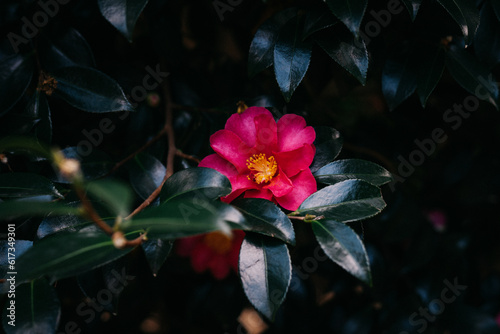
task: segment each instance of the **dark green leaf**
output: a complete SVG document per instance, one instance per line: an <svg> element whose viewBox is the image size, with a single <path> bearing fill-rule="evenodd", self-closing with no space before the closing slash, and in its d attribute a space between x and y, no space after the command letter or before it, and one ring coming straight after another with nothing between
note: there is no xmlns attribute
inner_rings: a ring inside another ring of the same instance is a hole
<svg viewBox="0 0 500 334"><path fill-rule="evenodd" d="M474 51L479 60L490 68L492 68L500 62L500 24L497 17L494 12L490 3L485 1L481 9L481 19L474 41ZM500 1L495 1L499 4L500 4Z"/></svg>
<svg viewBox="0 0 500 334"><path fill-rule="evenodd" d="M91 146L89 152L86 145L80 145L75 147L67 147L61 151L66 158L71 159L75 159L79 161L83 176L86 181L98 179L108 174L114 166L114 164L109 156L103 152ZM53 181L68 184L71 182L58 173L53 177ZM90 142L86 142L90 144Z"/></svg>
<svg viewBox="0 0 500 334"><path fill-rule="evenodd" d="M423 0L402 0L408 11L412 20L413 21L414 21L416 17L421 4L421 1Z"/></svg>
<svg viewBox="0 0 500 334"><path fill-rule="evenodd" d="M334 16L332 14L329 10L322 10L325 8L314 8L308 12L305 20L304 27L302 33L302 39L305 39L314 33L332 26L338 23L338 19Z"/></svg>
<svg viewBox="0 0 500 334"><path fill-rule="evenodd" d="M415 64L411 56L413 51L403 48L399 50L388 59L385 64L382 75L382 90L390 110L392 111L415 91L417 86L417 76Z"/></svg>
<svg viewBox="0 0 500 334"><path fill-rule="evenodd" d="M102 14L117 30L131 42L132 42L133 31L138 18L148 2L148 0L98 0L99 7Z"/></svg>
<svg viewBox="0 0 500 334"><path fill-rule="evenodd" d="M111 180L100 180L91 182L87 186L87 191L95 198L109 205L110 210L118 216L124 217L128 215L128 211L132 203L133 197L131 189L126 185L120 182Z"/></svg>
<svg viewBox="0 0 500 334"><path fill-rule="evenodd" d="M166 169L160 161L153 156L145 153L141 153L133 158L135 159L128 164L129 177L132 186L138 195L143 199L148 198L154 190L160 186L166 173Z"/></svg>
<svg viewBox="0 0 500 334"><path fill-rule="evenodd" d="M160 196L161 202L164 203L173 199L184 199L188 197L196 197L202 199L208 199L212 200L227 195L231 192L231 185L227 177L215 170L210 168L197 167L195 168L191 168L180 171L171 176L163 186Z"/></svg>
<svg viewBox="0 0 500 334"><path fill-rule="evenodd" d="M10 246L8 239L6 240L0 240L0 279L5 279L9 278L8 272L16 271L14 266L14 270L10 270L8 261L9 259L8 253L14 253L16 258L20 256L28 249L33 245L33 241L23 240L15 240L14 248L11 242ZM9 284L5 283L0 284L0 294L4 294L8 292L9 288Z"/></svg>
<svg viewBox="0 0 500 334"><path fill-rule="evenodd" d="M68 207L66 204L57 202L45 202L30 200L32 201L24 200L17 200L15 201L8 201L0 202L0 211L1 213L0 220L17 217L44 216L50 213L55 215L74 214L79 214L80 210L77 208Z"/></svg>
<svg viewBox="0 0 500 334"><path fill-rule="evenodd" d="M364 245L357 234L347 225L333 220L312 221L312 228L318 242L325 253L329 258L351 274L367 284L371 286L371 274L368 256Z"/></svg>
<svg viewBox="0 0 500 334"><path fill-rule="evenodd" d="M2 88L0 91L0 117L8 111L19 101L29 85L31 81L35 67L32 53L28 54L16 54L0 60L0 82L2 82Z"/></svg>
<svg viewBox="0 0 500 334"><path fill-rule="evenodd" d="M420 68L417 77L417 91L422 105L424 108L428 98L436 86L440 79L445 66L445 50L441 47L429 47L422 50Z"/></svg>
<svg viewBox="0 0 500 334"><path fill-rule="evenodd" d="M243 229L247 231L256 232L273 237L278 238L295 246L295 235L293 227L289 218L272 202L264 199L254 198L247 198L245 199L238 199L230 203L233 205L242 213L246 220Z"/></svg>
<svg viewBox="0 0 500 334"><path fill-rule="evenodd" d="M52 141L52 123L51 119L50 110L47 99L44 94L37 90L31 97L25 109L25 113L30 116L37 120L35 128L35 135L38 140L48 144Z"/></svg>
<svg viewBox="0 0 500 334"><path fill-rule="evenodd" d="M21 136L8 136L0 139L0 152L4 152L23 153L31 154L42 157L47 159L51 159L52 155L49 148L34 138Z"/></svg>
<svg viewBox="0 0 500 334"><path fill-rule="evenodd" d="M284 300L291 280L291 267L290 258L286 244L278 240L254 234L248 233L245 237L240 249L239 266L239 272L245 293L250 301L258 311L265 315L269 320L274 320L277 311Z"/></svg>
<svg viewBox="0 0 500 334"><path fill-rule="evenodd" d="M71 66L58 69L53 73L53 77L57 80L57 87L53 95L61 98L76 108L86 111L98 113L118 111L124 111L122 110L132 111L133 107L129 102L117 82L105 74L92 68L88 68L76 66Z"/></svg>
<svg viewBox="0 0 500 334"><path fill-rule="evenodd" d="M112 261L124 255L132 250L132 248L118 249L114 247L111 237L100 231L90 231L68 232L64 231L42 239L36 243L20 257L17 259L18 281L23 282L35 279L45 275L50 276L55 280L77 275ZM127 238L132 239L138 236L138 232L130 232Z"/></svg>
<svg viewBox="0 0 500 334"><path fill-rule="evenodd" d="M343 139L338 131L330 127L323 126L319 126L314 128L316 133L316 138L314 142L314 145L316 149L316 153L313 161L310 167L311 172L313 173L319 169L335 159L341 151L343 143Z"/></svg>
<svg viewBox="0 0 500 334"><path fill-rule="evenodd" d="M465 0L437 0L443 6L456 22L459 26L465 38L466 44L470 44L473 39L479 24L480 17L479 12L475 4L475 1Z"/></svg>
<svg viewBox="0 0 500 334"><path fill-rule="evenodd" d="M339 222L350 222L365 219L373 216L379 213L386 205L381 195L380 189L378 187L361 180L346 180L324 188L311 195L304 201L296 212L303 214L311 214L319 216L321 215Z"/></svg>
<svg viewBox="0 0 500 334"><path fill-rule="evenodd" d="M361 84L365 85L369 62L368 55L364 41L360 38L357 38L344 29L340 30L327 29L315 37L315 41L322 47L325 52L341 66L354 76Z"/></svg>
<svg viewBox="0 0 500 334"><path fill-rule="evenodd" d="M481 99L487 101L498 108L497 101L499 94L498 87L496 83L496 80L488 69L484 65L480 63L472 56L464 50L453 47L446 53L446 67L456 81L468 92L477 96Z"/></svg>
<svg viewBox="0 0 500 334"><path fill-rule="evenodd" d="M380 186L391 181L392 177L388 171L378 165L368 161L356 159L348 159L344 160L339 160L331 163L323 167L314 173L315 178L320 182L333 185L333 184L350 179L358 179L366 181L376 186Z"/></svg>
<svg viewBox="0 0 500 334"><path fill-rule="evenodd" d="M325 0L333 14L339 18L348 28L355 36L358 36L359 31L362 20L367 6L368 0L360 0L356 1L348 0Z"/></svg>
<svg viewBox="0 0 500 334"><path fill-rule="evenodd" d="M149 265L154 276L156 276L164 263L171 250L173 246L173 242L171 241L159 239L153 239L151 240L147 240L142 243L142 247Z"/></svg>
<svg viewBox="0 0 500 334"><path fill-rule="evenodd" d="M63 197L57 190L52 182L48 179L38 174L30 173L13 172L11 173L0 174L0 197L15 198L19 198L43 195L54 195L59 197Z"/></svg>
<svg viewBox="0 0 500 334"><path fill-rule="evenodd" d="M238 221L241 215L237 210L224 203L215 204L202 200L183 201L170 201L157 207L152 208L142 211L131 219L123 222L121 228L126 231L145 230L149 238L158 239L164 239L173 240L178 238L220 230L226 233L230 233L231 228L226 221L230 216L231 211Z"/></svg>
<svg viewBox="0 0 500 334"><path fill-rule="evenodd" d="M493 8L495 15L496 15L498 20L500 20L500 1L496 0L491 0L490 2Z"/></svg>
<svg viewBox="0 0 500 334"><path fill-rule="evenodd" d="M250 77L252 77L261 71L273 65L274 61L274 49L279 33L279 29L290 19L297 14L297 8L290 8L279 12L259 27L251 43L248 58L248 73Z"/></svg>
<svg viewBox="0 0 500 334"><path fill-rule="evenodd" d="M3 326L6 334L20 334L31 333L35 334L50 333L55 333L58 327L61 314L61 305L57 294L54 288L44 279L38 279L31 282L17 286L15 294L15 298L8 300L6 306L3 311ZM15 326L8 323L12 320L8 316L9 312L6 308L10 305L10 301L14 301L15 313L14 322Z"/></svg>

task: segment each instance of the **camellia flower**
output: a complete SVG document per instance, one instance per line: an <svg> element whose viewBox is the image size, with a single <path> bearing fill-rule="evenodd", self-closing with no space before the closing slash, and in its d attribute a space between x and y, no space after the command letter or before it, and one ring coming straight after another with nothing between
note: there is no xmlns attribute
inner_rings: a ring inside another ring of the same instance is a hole
<svg viewBox="0 0 500 334"><path fill-rule="evenodd" d="M230 273L231 269L237 272L239 252L245 233L240 230L232 230L232 238L218 231L196 236L179 239L176 243L176 252L181 256L190 257L192 267L197 273L201 273L208 269L216 279L223 279Z"/></svg>
<svg viewBox="0 0 500 334"><path fill-rule="evenodd" d="M264 198L279 204L285 209L295 211L306 198L317 190L316 182L309 168L315 155L315 148L313 144L316 135L313 127L307 126L303 117L292 114L283 115L277 123L267 109L260 107L251 107L240 114L233 114L226 123L224 130L217 131L210 138L210 144L216 153L208 156L202 160L199 166L212 168L227 176L232 186L232 192L221 199L225 202L230 202L242 194L246 198Z"/></svg>

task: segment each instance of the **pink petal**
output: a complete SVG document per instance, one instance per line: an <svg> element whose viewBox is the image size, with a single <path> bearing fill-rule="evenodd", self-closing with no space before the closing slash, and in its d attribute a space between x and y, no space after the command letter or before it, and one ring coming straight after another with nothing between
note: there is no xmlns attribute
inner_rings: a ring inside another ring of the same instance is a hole
<svg viewBox="0 0 500 334"><path fill-rule="evenodd" d="M238 172L234 166L228 161L223 158L217 154L211 154L203 159L199 164L198 167L204 167L211 168L216 170L224 175L229 178L232 176L238 175Z"/></svg>
<svg viewBox="0 0 500 334"><path fill-rule="evenodd" d="M269 200L272 200L273 196L272 192L266 189L260 189L258 190L249 190L245 192L244 197L247 198L261 198Z"/></svg>
<svg viewBox="0 0 500 334"><path fill-rule="evenodd" d="M216 279L221 280L228 276L230 272L230 264L225 256L223 256L218 254L213 257L209 260L208 266L212 274Z"/></svg>
<svg viewBox="0 0 500 334"><path fill-rule="evenodd" d="M290 151L301 147L305 144L309 144L312 145L316 136L314 129L310 126L306 126L306 123L303 117L293 114L287 114L280 118L277 125L278 141L278 151Z"/></svg>
<svg viewBox="0 0 500 334"><path fill-rule="evenodd" d="M272 117L270 112L266 109L261 107L250 107L240 114L233 114L228 120L225 125L225 129L234 132L238 136L250 147L254 147L256 138L256 131L254 119L257 116L266 114Z"/></svg>
<svg viewBox="0 0 500 334"><path fill-rule="evenodd" d="M197 236L181 238L176 241L175 245L176 253L181 256L184 257L189 256L198 243L199 244L203 238L202 234Z"/></svg>
<svg viewBox="0 0 500 334"><path fill-rule="evenodd" d="M191 256L191 264L196 273L200 273L204 271L208 268L208 263L214 255L213 251L209 248L201 241L193 250Z"/></svg>
<svg viewBox="0 0 500 334"><path fill-rule="evenodd" d="M263 187L264 189L268 189L272 192L275 197L281 197L291 192L293 188L292 182L291 181L283 171L279 168L278 174L275 176L269 184Z"/></svg>
<svg viewBox="0 0 500 334"><path fill-rule="evenodd" d="M295 176L291 178L294 188L290 193L282 197L277 197L276 199L279 205L288 210L294 211L297 210L301 203L308 197L317 190L317 186L316 181L310 170L306 169Z"/></svg>
<svg viewBox="0 0 500 334"><path fill-rule="evenodd" d="M272 152L277 150L277 127L276 122L270 113L256 116L254 120L256 129L257 129L256 133L255 148L259 153L265 153L268 158L272 153Z"/></svg>
<svg viewBox="0 0 500 334"><path fill-rule="evenodd" d="M254 149L250 147L244 142L233 132L226 130L219 130L210 137L210 142L213 149L223 158L230 162L235 166L239 173L242 173L248 171L246 164L248 158L256 153Z"/></svg>
<svg viewBox="0 0 500 334"><path fill-rule="evenodd" d="M301 147L291 151L281 152L274 153L275 158L279 167L283 170L288 177L296 176L300 171L308 169L312 162L314 158L315 152L315 148L311 145L305 144Z"/></svg>
<svg viewBox="0 0 500 334"><path fill-rule="evenodd" d="M241 175L241 174L229 178L232 188L232 192L228 195L222 198L223 202L229 203L237 197L246 190L249 189L258 189L259 187L257 184L247 178L248 175Z"/></svg>

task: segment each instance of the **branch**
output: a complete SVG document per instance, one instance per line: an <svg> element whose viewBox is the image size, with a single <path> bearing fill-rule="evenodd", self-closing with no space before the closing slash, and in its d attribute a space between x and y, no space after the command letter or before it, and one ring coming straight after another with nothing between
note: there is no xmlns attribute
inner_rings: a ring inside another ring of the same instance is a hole
<svg viewBox="0 0 500 334"><path fill-rule="evenodd" d="M176 153L176 155L180 157L185 159L190 160L199 164L200 162L201 161L197 158L191 155L189 155L185 153L178 149Z"/></svg>
<svg viewBox="0 0 500 334"><path fill-rule="evenodd" d="M113 230L107 223L103 221L99 214L97 213L83 190L79 185L75 185L75 191L77 195L81 201L86 215L99 227L105 232L109 235L113 235Z"/></svg>

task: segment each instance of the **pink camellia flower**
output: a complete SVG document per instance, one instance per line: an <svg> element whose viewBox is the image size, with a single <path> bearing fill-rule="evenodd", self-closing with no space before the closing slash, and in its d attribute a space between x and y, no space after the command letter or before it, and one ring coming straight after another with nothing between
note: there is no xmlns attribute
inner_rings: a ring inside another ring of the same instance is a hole
<svg viewBox="0 0 500 334"><path fill-rule="evenodd" d="M242 194L246 198L264 198L277 203L287 210L296 210L305 199L317 190L316 182L309 168L315 155L315 148L313 144L316 135L313 127L307 126L303 117L292 114L285 115L276 123L272 115L267 109L260 107L250 107L240 114L233 114L226 123L224 130L217 131L210 138L210 144L216 153L208 156L202 160L199 166L212 168L227 176L232 186L232 192L221 200L225 202L230 202Z"/></svg>

